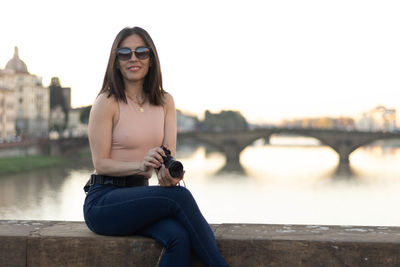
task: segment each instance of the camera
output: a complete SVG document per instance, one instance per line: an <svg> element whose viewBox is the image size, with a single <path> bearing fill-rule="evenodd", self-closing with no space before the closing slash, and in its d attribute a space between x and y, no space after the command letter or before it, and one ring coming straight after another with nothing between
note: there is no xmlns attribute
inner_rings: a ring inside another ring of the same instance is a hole
<svg viewBox="0 0 400 267"><path fill-rule="evenodd" d="M172 177L177 178L182 176L183 170L183 164L172 157L171 154L170 150L165 147L166 146L161 146L166 155L166 157L162 157L165 166L169 171ZM159 167L158 170L160 169Z"/></svg>

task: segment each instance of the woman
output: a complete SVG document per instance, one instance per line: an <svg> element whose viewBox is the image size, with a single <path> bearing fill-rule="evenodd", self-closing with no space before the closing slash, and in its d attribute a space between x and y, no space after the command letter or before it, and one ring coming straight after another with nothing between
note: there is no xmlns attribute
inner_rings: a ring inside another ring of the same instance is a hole
<svg viewBox="0 0 400 267"><path fill-rule="evenodd" d="M102 88L91 110L89 122L89 140L95 172L91 177L90 186L84 205L85 221L91 231L105 235L125 235L138 234L154 238L166 248L159 266L189 266L192 248L207 266L227 266L219 251L212 231L200 211L190 192L185 187L177 186L183 178L184 172L178 177L172 177L164 164L165 151L161 146L168 148L175 157L177 131L175 106L172 96L163 90L159 59L152 39L146 31L138 27L123 29L117 36L113 44ZM155 169L160 186L148 186L148 181Z"/></svg>

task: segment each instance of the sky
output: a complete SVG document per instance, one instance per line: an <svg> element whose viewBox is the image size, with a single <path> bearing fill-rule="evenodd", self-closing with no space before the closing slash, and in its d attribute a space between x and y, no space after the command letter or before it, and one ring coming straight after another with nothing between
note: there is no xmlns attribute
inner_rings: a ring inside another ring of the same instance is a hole
<svg viewBox="0 0 400 267"><path fill-rule="evenodd" d="M400 15L400 1L340 0L327 1L323 0L236 1L213 0L191 1L160 0L132 1L115 0L111 1L41 0L5 0L0 10L0 69L4 68L7 62L13 56L14 46L18 46L20 58L27 64L29 72L41 77L45 86L49 85L51 77L56 76L60 78L62 86L72 88L72 106L77 107L92 104L101 87L112 43L118 32L124 27L140 26L148 31L156 44L161 63L164 89L172 94L177 108L201 117L205 111L238 110L252 123L277 123L284 119L329 116L335 117L348 116L356 117L378 105L395 108L400 112Z"/></svg>

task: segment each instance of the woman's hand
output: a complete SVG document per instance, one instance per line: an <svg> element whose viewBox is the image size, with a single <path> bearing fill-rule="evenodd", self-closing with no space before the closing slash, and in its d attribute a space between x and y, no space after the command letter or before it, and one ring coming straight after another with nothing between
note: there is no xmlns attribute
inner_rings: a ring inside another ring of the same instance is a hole
<svg viewBox="0 0 400 267"><path fill-rule="evenodd" d="M156 168L162 167L161 166L163 162L163 158L161 158L166 156L165 153L161 147L155 147L147 152L142 163L142 168L144 172L146 172L150 170L150 168L151 168L158 169Z"/></svg>
<svg viewBox="0 0 400 267"><path fill-rule="evenodd" d="M155 171L157 172L157 176L160 186L170 187L175 186L184 178L184 175L185 171L183 171L182 176L177 178L172 177L169 172L169 171L165 166L163 163L159 171Z"/></svg>

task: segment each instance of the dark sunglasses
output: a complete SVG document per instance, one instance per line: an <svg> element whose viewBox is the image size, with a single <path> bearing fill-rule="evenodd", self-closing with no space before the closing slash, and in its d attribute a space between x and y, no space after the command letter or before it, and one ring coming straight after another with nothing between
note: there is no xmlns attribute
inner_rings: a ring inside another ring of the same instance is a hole
<svg viewBox="0 0 400 267"><path fill-rule="evenodd" d="M147 47L138 47L134 50L131 49L127 47L117 48L117 55L119 60L123 60L124 61L129 60L132 56L133 53L135 53L135 57L140 60L143 60L149 57L151 49Z"/></svg>

